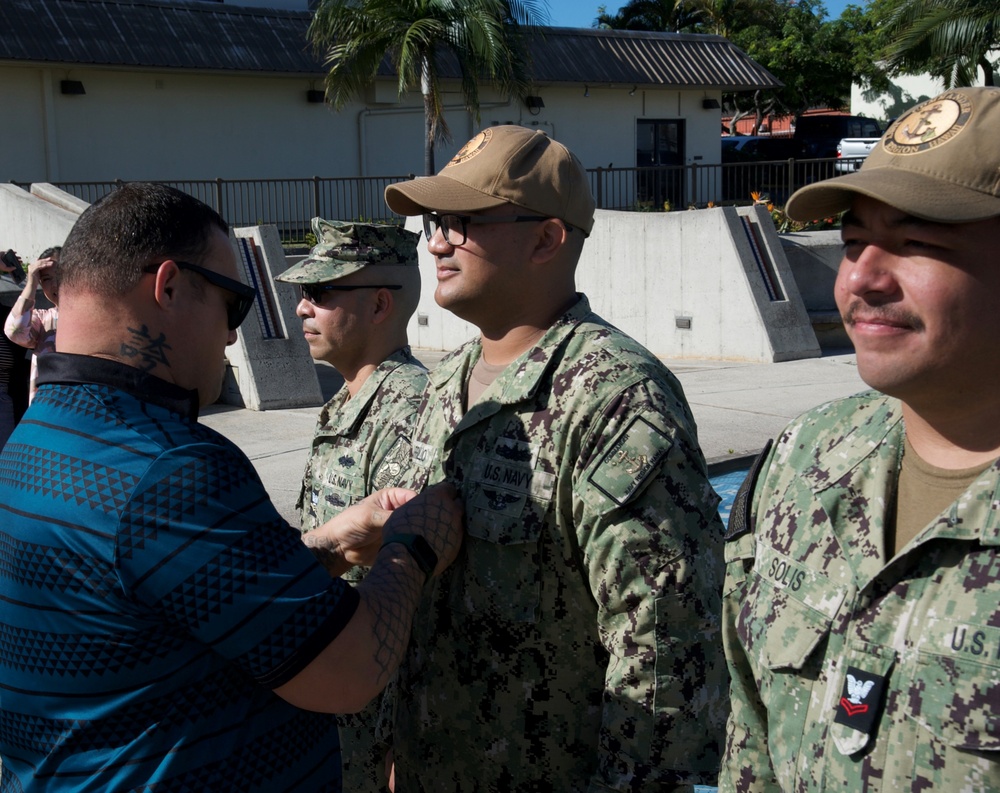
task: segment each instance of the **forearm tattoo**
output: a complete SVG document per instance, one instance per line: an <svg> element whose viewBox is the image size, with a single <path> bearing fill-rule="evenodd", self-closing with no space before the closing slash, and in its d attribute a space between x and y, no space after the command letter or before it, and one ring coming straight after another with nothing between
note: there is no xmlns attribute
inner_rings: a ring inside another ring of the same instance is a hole
<svg viewBox="0 0 1000 793"><path fill-rule="evenodd" d="M379 685L385 686L401 662L408 643L411 625L423 588L425 576L406 548L400 544L391 544L380 551L376 564L358 588L365 599L373 617L373 633L377 649L375 658ZM441 549L449 532L453 505L422 501L412 502L392 515L384 533L422 533L435 549Z"/></svg>
<svg viewBox="0 0 1000 793"><path fill-rule="evenodd" d="M349 568L333 539L329 537L325 537L315 532L307 532L302 537L302 541L310 550L314 556L332 577L339 577Z"/></svg>
<svg viewBox="0 0 1000 793"><path fill-rule="evenodd" d="M132 337L132 344L122 342L120 350L122 356L126 358L137 358L139 362L135 364L137 368L149 372L158 365L171 366L165 352L172 348L166 343L165 334L161 333L157 339L152 338L146 325L142 325L141 329L127 328Z"/></svg>

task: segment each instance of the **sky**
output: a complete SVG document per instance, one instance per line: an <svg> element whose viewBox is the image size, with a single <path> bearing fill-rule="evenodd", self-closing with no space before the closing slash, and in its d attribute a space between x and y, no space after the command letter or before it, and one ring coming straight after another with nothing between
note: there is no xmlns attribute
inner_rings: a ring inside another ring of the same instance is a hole
<svg viewBox="0 0 1000 793"><path fill-rule="evenodd" d="M591 27L593 21L596 17L598 5L605 5L608 13L614 13L626 3L613 0L558 0L547 0L551 25L558 27ZM824 0L824 5L828 12L830 20L838 18L849 0ZM863 5L859 0L853 0L854 4Z"/></svg>

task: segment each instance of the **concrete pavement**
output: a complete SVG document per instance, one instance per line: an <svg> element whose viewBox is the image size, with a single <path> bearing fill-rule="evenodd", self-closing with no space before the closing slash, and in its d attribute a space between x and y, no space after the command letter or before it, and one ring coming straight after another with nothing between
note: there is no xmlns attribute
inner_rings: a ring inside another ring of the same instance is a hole
<svg viewBox="0 0 1000 793"><path fill-rule="evenodd" d="M710 464L719 464L756 452L794 417L812 406L867 388L858 375L853 353L845 352L812 359L769 364L685 360L665 361L681 381L697 423L701 445ZM301 408L260 412L214 404L202 411L202 421L232 439L252 460L280 513L294 525L298 521L294 507L319 408ZM316 364L324 399L330 398L342 384L339 376L329 365ZM416 349L413 353L431 368L444 353Z"/></svg>

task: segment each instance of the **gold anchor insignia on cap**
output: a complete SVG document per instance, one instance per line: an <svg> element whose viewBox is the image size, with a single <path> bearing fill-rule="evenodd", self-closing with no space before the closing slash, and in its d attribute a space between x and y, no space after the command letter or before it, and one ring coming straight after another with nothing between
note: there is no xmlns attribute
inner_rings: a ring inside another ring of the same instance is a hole
<svg viewBox="0 0 1000 793"><path fill-rule="evenodd" d="M493 137L493 129L487 128L479 133L464 145L453 158L448 165L455 165L465 162L474 157L483 150Z"/></svg>
<svg viewBox="0 0 1000 793"><path fill-rule="evenodd" d="M950 92L912 109L897 121L883 140L883 147L892 154L913 154L923 152L941 145L954 137L962 131L971 119L972 107L968 97L960 92Z"/></svg>

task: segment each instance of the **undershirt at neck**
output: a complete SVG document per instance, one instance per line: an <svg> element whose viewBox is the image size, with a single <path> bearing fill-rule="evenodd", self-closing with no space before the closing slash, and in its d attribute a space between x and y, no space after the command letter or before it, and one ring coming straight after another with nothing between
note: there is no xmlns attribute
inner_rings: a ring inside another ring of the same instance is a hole
<svg viewBox="0 0 1000 793"><path fill-rule="evenodd" d="M481 355L471 371L467 387L466 411L477 403L487 389L507 367L507 365L489 365Z"/></svg>
<svg viewBox="0 0 1000 793"><path fill-rule="evenodd" d="M992 461L964 469L955 470L938 468L920 458L906 439L904 443L904 452L899 475L896 502L895 518L887 528L886 545L889 557L894 556L937 516L960 496L982 472L992 465Z"/></svg>

